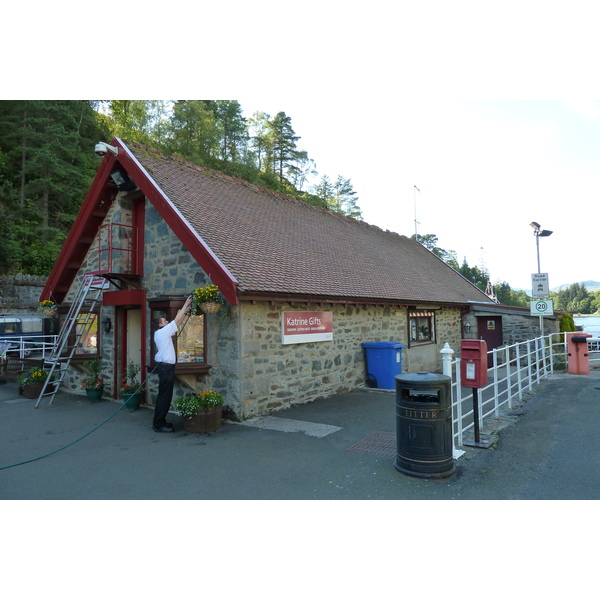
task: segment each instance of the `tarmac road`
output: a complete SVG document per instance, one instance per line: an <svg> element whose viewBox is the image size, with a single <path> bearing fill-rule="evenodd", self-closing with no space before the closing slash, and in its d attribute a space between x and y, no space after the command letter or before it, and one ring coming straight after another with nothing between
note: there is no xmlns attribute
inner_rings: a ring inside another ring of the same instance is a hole
<svg viewBox="0 0 600 600"><path fill-rule="evenodd" d="M173 415L175 434L153 433L151 426L152 412L146 408L132 413L119 409L119 402L90 403L85 397L59 393L52 405L43 404L33 410L34 401L21 398L14 383L0 384L0 499L92 499L335 500L362 499L367 500L600 499L600 369L593 369L590 376L554 375L543 383L502 421L486 420L483 433L498 429L497 442L491 449L466 448L453 476L435 481L408 476L394 469L395 437L395 394L368 390L354 392L281 411L267 419L242 424L226 422L220 430L208 435L184 433L179 417ZM26 464L13 465L42 457Z"/></svg>

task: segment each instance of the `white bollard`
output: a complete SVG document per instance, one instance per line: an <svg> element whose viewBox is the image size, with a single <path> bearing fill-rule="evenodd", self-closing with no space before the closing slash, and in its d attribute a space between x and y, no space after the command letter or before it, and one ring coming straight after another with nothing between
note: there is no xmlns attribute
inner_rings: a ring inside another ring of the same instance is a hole
<svg viewBox="0 0 600 600"><path fill-rule="evenodd" d="M452 365L451 365L453 357L454 351L446 342L444 347L440 352L442 355L443 370L443 374L447 376L452 377Z"/></svg>

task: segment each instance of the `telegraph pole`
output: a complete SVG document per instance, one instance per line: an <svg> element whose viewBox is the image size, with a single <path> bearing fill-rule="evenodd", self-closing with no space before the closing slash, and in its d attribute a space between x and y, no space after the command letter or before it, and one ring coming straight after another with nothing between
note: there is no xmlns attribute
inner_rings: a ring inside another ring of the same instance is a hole
<svg viewBox="0 0 600 600"><path fill-rule="evenodd" d="M420 190L415 184L414 187L413 193L414 197L414 209L415 217L414 221L415 225L415 240L419 241L418 240L418 223L417 219L416 198L416 192L419 192L419 196L420 194Z"/></svg>

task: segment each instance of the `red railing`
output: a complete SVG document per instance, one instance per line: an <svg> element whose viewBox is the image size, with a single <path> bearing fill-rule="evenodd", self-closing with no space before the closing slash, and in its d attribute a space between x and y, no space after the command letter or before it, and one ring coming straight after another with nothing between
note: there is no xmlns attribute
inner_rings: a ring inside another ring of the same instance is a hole
<svg viewBox="0 0 600 600"><path fill-rule="evenodd" d="M138 235L137 228L132 226L119 223L106 223L100 227L98 238L98 269L97 273L110 273L134 275L137 262Z"/></svg>

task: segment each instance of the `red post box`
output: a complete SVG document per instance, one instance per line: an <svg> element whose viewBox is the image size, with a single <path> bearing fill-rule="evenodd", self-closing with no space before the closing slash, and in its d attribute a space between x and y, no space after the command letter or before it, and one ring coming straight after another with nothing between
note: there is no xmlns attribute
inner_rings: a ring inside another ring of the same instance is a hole
<svg viewBox="0 0 600 600"><path fill-rule="evenodd" d="M484 387L488 383L487 368L487 343L483 340L477 340L463 339L461 342L461 383L463 387L478 388Z"/></svg>
<svg viewBox="0 0 600 600"><path fill-rule="evenodd" d="M588 348L587 338L592 337L591 334L580 332L566 332L567 341L568 369L568 374L585 375L590 375Z"/></svg>

